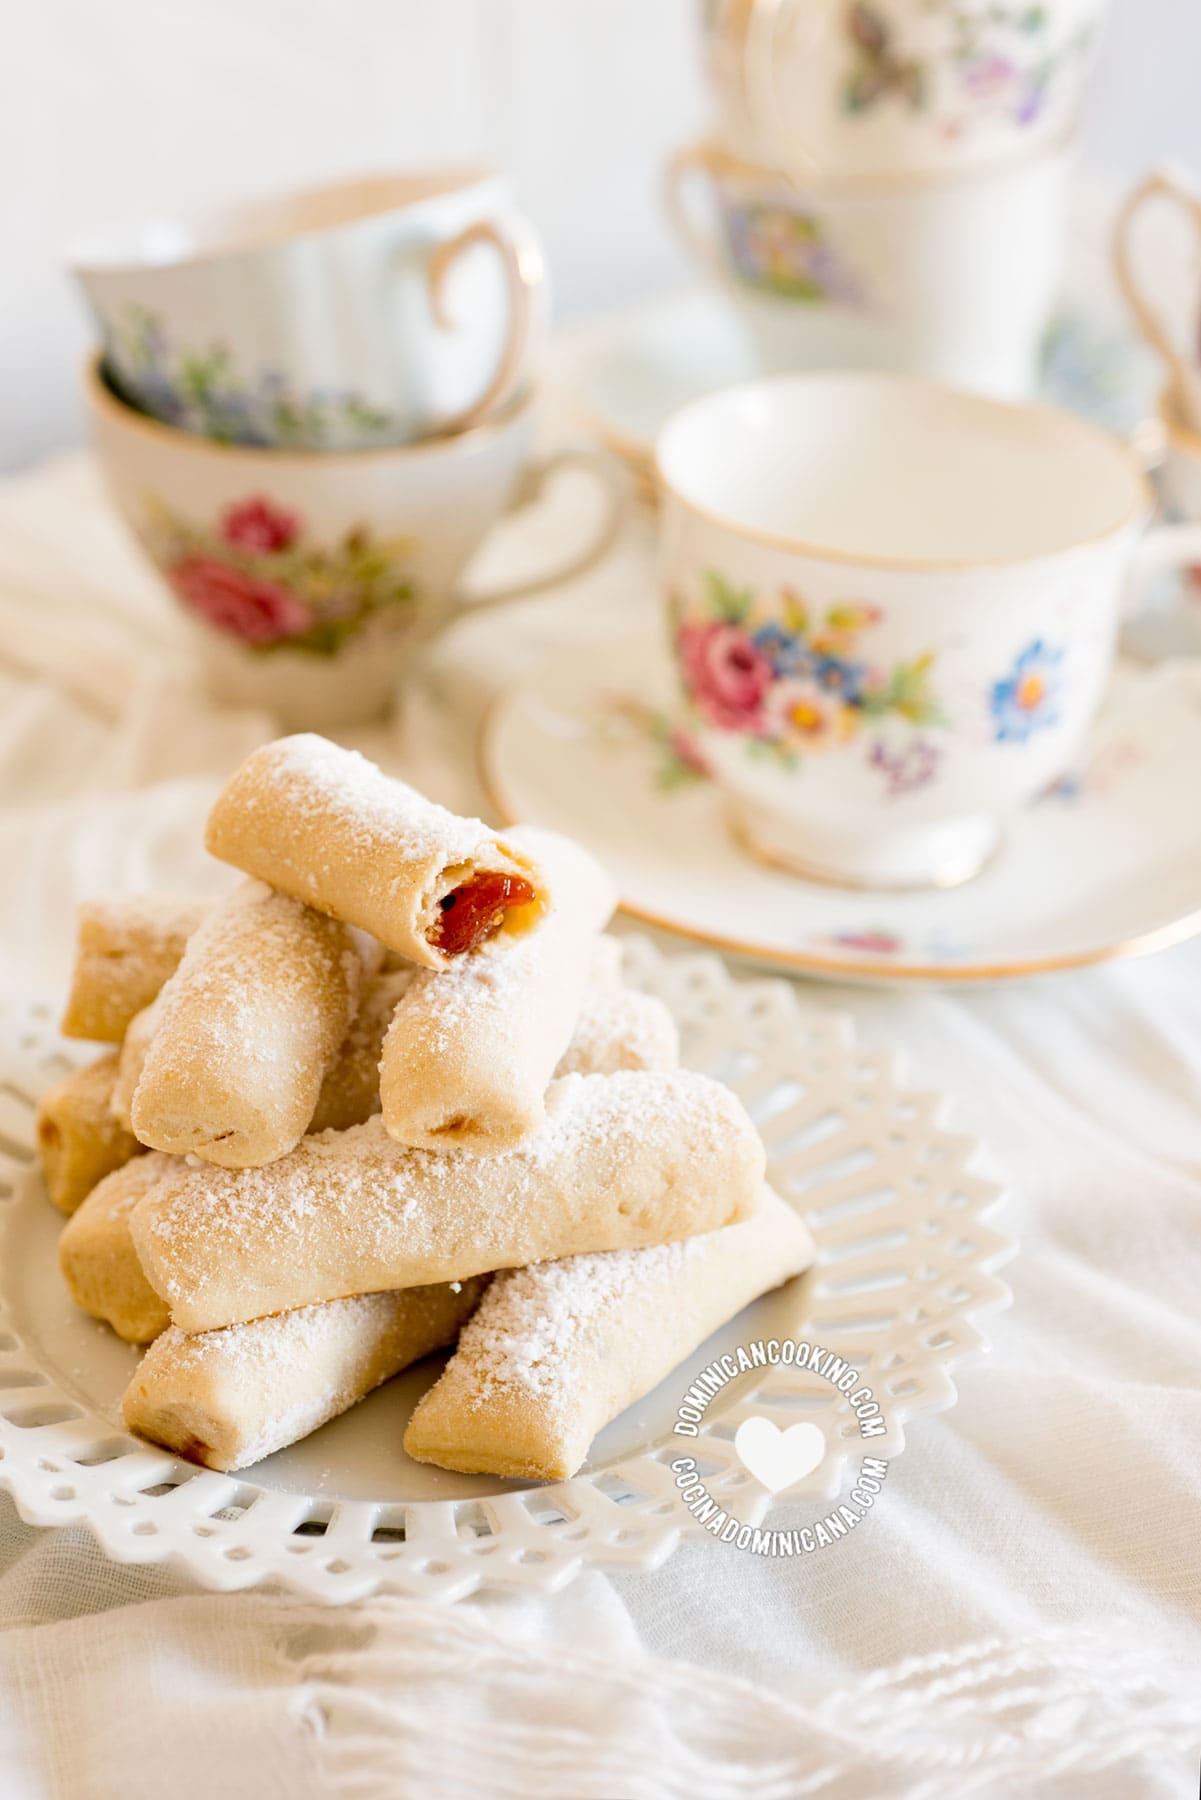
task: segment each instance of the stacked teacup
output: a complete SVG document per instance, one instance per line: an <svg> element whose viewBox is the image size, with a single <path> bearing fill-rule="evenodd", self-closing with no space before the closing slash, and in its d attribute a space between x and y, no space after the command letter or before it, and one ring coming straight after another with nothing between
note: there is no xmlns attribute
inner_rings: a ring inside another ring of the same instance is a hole
<svg viewBox="0 0 1201 1800"><path fill-rule="evenodd" d="M401 666L415 645L463 605L460 577L491 528L508 508L532 495L550 465L531 463L532 402L544 317L541 251L503 176L486 171L443 170L372 177L99 237L72 257L102 340L85 382L98 451L116 503L193 625L209 687L218 699L268 708L284 726L334 728L380 714L392 698ZM524 580L521 592L580 567L602 548L609 522L567 568Z"/></svg>
<svg viewBox="0 0 1201 1800"><path fill-rule="evenodd" d="M822 366L908 369L1008 398L1029 393L1059 275L1076 119L1105 0L802 0L700 0L701 47L717 117L711 137L678 151L668 170L668 207L689 249L722 281L765 370Z"/></svg>

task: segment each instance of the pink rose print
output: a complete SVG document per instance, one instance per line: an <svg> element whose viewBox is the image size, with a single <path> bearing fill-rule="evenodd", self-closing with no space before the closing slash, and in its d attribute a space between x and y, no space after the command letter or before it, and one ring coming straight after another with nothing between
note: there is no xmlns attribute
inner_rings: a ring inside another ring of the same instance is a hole
<svg viewBox="0 0 1201 1800"><path fill-rule="evenodd" d="M774 677L771 664L744 630L730 623L685 624L679 629L678 648L687 687L701 712L718 729L759 735L762 731L761 706Z"/></svg>
<svg viewBox="0 0 1201 1800"><path fill-rule="evenodd" d="M221 535L225 542L249 553L268 554L289 548L300 533L300 521L297 515L275 504L265 496L255 496L230 506L222 516Z"/></svg>
<svg viewBox="0 0 1201 1800"><path fill-rule="evenodd" d="M182 603L216 629L258 647L301 635L314 622L310 610L283 587L230 566L204 554L192 554L175 565L170 572L171 583Z"/></svg>

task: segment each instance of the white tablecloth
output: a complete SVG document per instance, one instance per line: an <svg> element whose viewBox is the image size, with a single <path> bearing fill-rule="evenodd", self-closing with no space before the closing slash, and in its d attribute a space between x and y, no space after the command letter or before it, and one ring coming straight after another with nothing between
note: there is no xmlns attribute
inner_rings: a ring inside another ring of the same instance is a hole
<svg viewBox="0 0 1201 1800"><path fill-rule="evenodd" d="M992 1324L992 1355L962 1373L957 1407L915 1424L869 1528L822 1557L770 1564L706 1541L683 1548L655 1575L583 1578L555 1598L483 1598L445 1610L391 1600L324 1614L286 1597L203 1595L165 1569L110 1567L84 1533L30 1530L0 1495L0 1794L9 1800L308 1800L309 1796L623 1800L984 1795L1194 1795L1201 1730L1201 944L1143 962L966 995L808 988L814 1003L847 1008L867 1038L903 1047L915 1075L952 1095L957 1123L987 1146L981 1166L1007 1184L1007 1222L1023 1246L1009 1272L1016 1304ZM194 689L169 607L106 509L89 462L69 458L0 488L0 961L7 979L57 992L68 961L75 900L99 889L209 881L198 826L221 773L271 729L266 718L214 713ZM470 757L475 720L489 692L562 636L618 630L652 602L627 543L631 579L619 618L590 584L462 625L432 653L395 730L355 739L453 804L479 806Z"/></svg>

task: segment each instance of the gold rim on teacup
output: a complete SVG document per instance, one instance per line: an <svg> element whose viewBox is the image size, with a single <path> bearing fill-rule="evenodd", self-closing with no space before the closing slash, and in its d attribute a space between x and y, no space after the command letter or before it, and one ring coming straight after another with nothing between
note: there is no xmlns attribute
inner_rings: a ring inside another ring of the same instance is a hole
<svg viewBox="0 0 1201 1800"><path fill-rule="evenodd" d="M311 466L331 459L361 465L374 461L427 458L452 453L505 431L536 404L537 389L531 384L490 415L458 430L418 440L369 447L326 450L278 449L270 446L226 443L168 424L141 410L117 391L106 374L102 352L92 352L84 362L83 381L86 396L93 408L119 422L123 429L138 430L161 444L182 444L199 453L253 463L263 470L280 468L289 463Z"/></svg>
<svg viewBox="0 0 1201 1800"><path fill-rule="evenodd" d="M813 371L785 376L768 376L737 384L688 401L673 412L658 430L652 468L660 491L671 494L687 511L747 541L833 563L896 570L929 571L1005 567L1068 553L1102 543L1151 514L1155 502L1149 479L1130 446L1112 433L1076 415L1043 402L1008 402L952 388L923 376L877 371L856 373L864 382L956 401L963 408L1043 420L1048 427L1102 447L1125 465L1131 481L1131 500L1125 511L1102 529L1037 552L1024 549L1005 556L932 557L888 554L819 544L796 535L759 528L696 500L670 479L663 462L666 439L694 409L706 408L716 397L803 384L839 372Z"/></svg>
<svg viewBox="0 0 1201 1800"><path fill-rule="evenodd" d="M757 183L816 201L875 196L901 191L977 185L1019 173L1032 166L1070 152L1078 135L1074 128L1065 128L1048 141L1023 147L1020 153L943 169L905 172L884 170L867 174L840 177L819 172L799 172L757 161L737 151L716 135L706 134L677 148L669 157L665 169L671 207L672 184L693 169L741 181Z"/></svg>
<svg viewBox="0 0 1201 1800"><path fill-rule="evenodd" d="M332 235L400 208L415 207L503 177L501 170L487 165L464 165L423 171L366 173L303 188L287 189L223 206L212 206L162 220L121 222L67 246L66 261L73 270L110 274L131 274L154 268L197 265ZM179 230L181 243L189 246L175 254L106 255L100 247L104 237L131 239L149 228ZM364 200L306 224L301 220L310 208L321 209L357 195ZM273 218L290 214L296 219L293 225L270 225Z"/></svg>

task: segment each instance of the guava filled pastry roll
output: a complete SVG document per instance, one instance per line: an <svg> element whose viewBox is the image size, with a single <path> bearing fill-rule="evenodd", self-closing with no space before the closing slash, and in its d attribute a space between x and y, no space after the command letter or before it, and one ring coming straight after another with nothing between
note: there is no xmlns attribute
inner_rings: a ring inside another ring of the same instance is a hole
<svg viewBox="0 0 1201 1800"><path fill-rule="evenodd" d="M141 1148L136 1139L117 1122L111 1107L118 1066L117 1052L106 1052L93 1062L71 1073L41 1098L36 1117L36 1141L45 1183L51 1200L64 1213L73 1213L98 1181L130 1160Z"/></svg>
<svg viewBox="0 0 1201 1800"><path fill-rule="evenodd" d="M405 1434L404 1447L413 1458L450 1469L543 1480L565 1479L579 1470L598 1431L651 1389L717 1329L757 1296L798 1274L813 1261L813 1244L803 1221L769 1188L753 1217L722 1230L655 1248L573 1257L504 1273L495 1278L441 1377L417 1405Z"/></svg>
<svg viewBox="0 0 1201 1800"><path fill-rule="evenodd" d="M300 1139L313 1116L324 1077L340 1048L356 1008L363 976L363 946L351 928L250 880L212 913L190 941L179 968L161 993L158 1019L132 1102L131 1119L136 1136L150 1147L231 1167L253 1167L285 1155Z"/></svg>
<svg viewBox="0 0 1201 1800"><path fill-rule="evenodd" d="M341 1300L203 1334L189 1335L171 1327L148 1350L123 1397L124 1420L130 1430L198 1464L222 1471L243 1468L312 1433L413 1362L453 1342L486 1283L480 1280Z"/></svg>
<svg viewBox="0 0 1201 1800"><path fill-rule="evenodd" d="M753 1211L765 1168L762 1144L735 1094L706 1076L678 1071L567 1077L551 1085L544 1126L521 1145L485 1158L467 1150L432 1152L400 1145L388 1136L379 1117L349 1131L308 1137L290 1155L262 1169L235 1171L177 1169L135 1208L131 1224L138 1254L151 1285L169 1302L176 1325L199 1332L340 1296L449 1281L560 1255L661 1243L732 1223Z"/></svg>
<svg viewBox="0 0 1201 1800"><path fill-rule="evenodd" d="M442 971L419 971L393 1017L380 1059L380 1089L385 1127L400 1142L431 1149L462 1146L489 1153L521 1141L537 1129L545 1116L545 1091L572 1038L593 973L594 951L618 898L611 879L588 852L556 833L529 826L513 828L507 842L536 862L546 878L550 900L540 927L517 940L492 938Z"/></svg>
<svg viewBox="0 0 1201 1800"><path fill-rule="evenodd" d="M212 854L312 906L370 932L386 947L431 970L448 968L452 959L493 935L518 936L538 924L546 898L543 879L532 863L477 820L462 818L433 803L362 757L312 733L277 740L255 751L233 776L209 815L205 844Z"/></svg>
<svg viewBox="0 0 1201 1800"><path fill-rule="evenodd" d="M158 1336L169 1324L169 1310L147 1281L135 1249L129 1222L133 1208L172 1167L174 1160L156 1151L136 1158L98 1183L65 1227L59 1239L59 1266L75 1304L93 1317L107 1322L120 1337L132 1343L146 1343Z"/></svg>
<svg viewBox="0 0 1201 1800"><path fill-rule="evenodd" d="M178 966L187 943L210 909L210 901L170 895L143 895L84 902L78 909L77 947L70 991L60 1029L66 1037L120 1043L133 1017L149 1004Z"/></svg>

